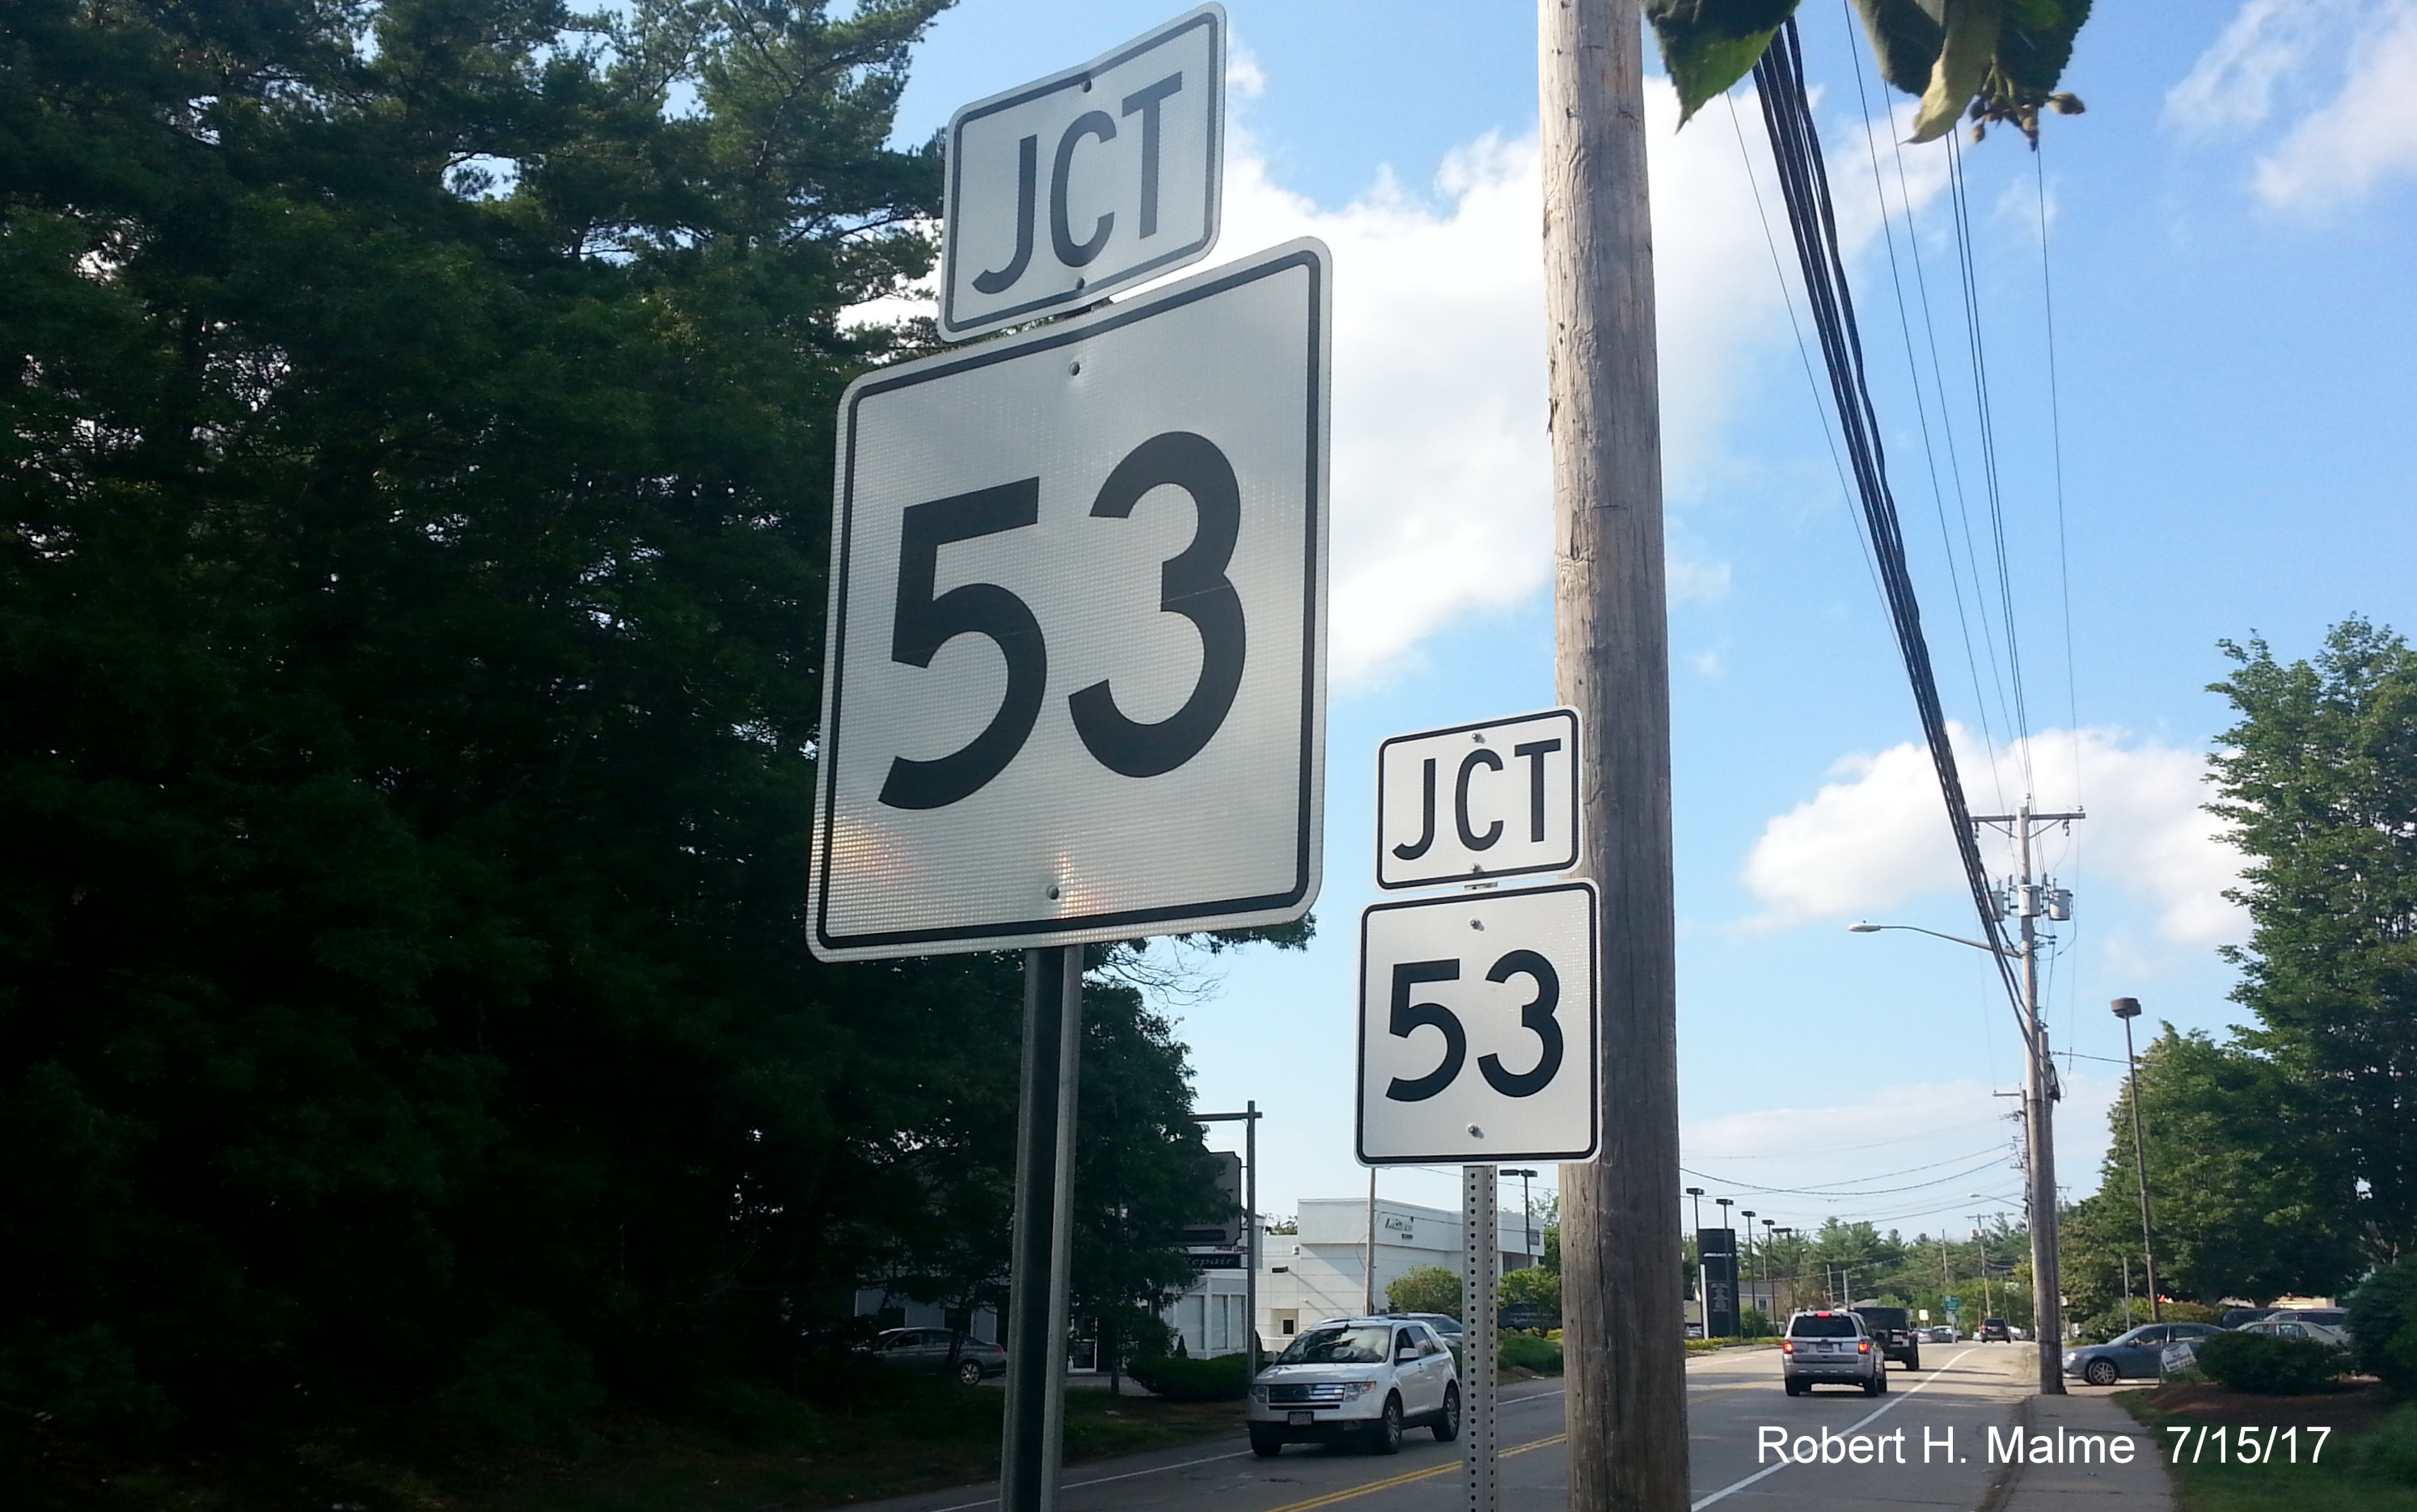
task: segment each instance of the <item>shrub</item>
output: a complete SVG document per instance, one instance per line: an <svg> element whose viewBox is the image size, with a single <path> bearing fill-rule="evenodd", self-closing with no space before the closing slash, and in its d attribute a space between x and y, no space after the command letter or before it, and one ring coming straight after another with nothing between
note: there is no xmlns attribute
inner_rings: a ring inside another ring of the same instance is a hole
<svg viewBox="0 0 2417 1512"><path fill-rule="evenodd" d="M1455 1272L1441 1265L1428 1264L1413 1267L1385 1288L1389 1307L1397 1311L1443 1313L1458 1319L1461 1309L1461 1282Z"/></svg>
<svg viewBox="0 0 2417 1512"><path fill-rule="evenodd" d="M2358 1463L2372 1474L2405 1484L2417 1484L2417 1406L2402 1406L2355 1444Z"/></svg>
<svg viewBox="0 0 2417 1512"><path fill-rule="evenodd" d="M552 1319L530 1309L512 1313L464 1351L463 1376L437 1396L440 1409L498 1442L516 1444L573 1444L585 1437L584 1419L603 1404L604 1391L595 1378L590 1353L566 1336Z"/></svg>
<svg viewBox="0 0 2417 1512"><path fill-rule="evenodd" d="M2197 1368L2229 1391L2253 1394L2299 1395L2321 1390L2347 1368L2349 1362L2342 1350L2310 1340L2233 1331L2205 1339L2196 1350Z"/></svg>
<svg viewBox="0 0 2417 1512"><path fill-rule="evenodd" d="M1502 1369L1524 1368L1546 1375L1558 1375L1563 1370L1563 1347L1560 1342L1532 1334L1509 1334L1501 1337L1498 1343L1498 1359Z"/></svg>
<svg viewBox="0 0 2417 1512"><path fill-rule="evenodd" d="M2354 1361L2360 1369L2379 1377L2397 1393L2417 1392L2417 1263L2403 1262L2380 1270L2362 1283L2348 1298L2348 1328L2351 1338Z"/></svg>
<svg viewBox="0 0 2417 1512"><path fill-rule="evenodd" d="M1125 1372L1153 1394L1176 1401L1219 1401L1241 1399L1249 1388L1247 1355L1236 1353L1204 1359L1180 1359L1163 1356L1132 1359Z"/></svg>

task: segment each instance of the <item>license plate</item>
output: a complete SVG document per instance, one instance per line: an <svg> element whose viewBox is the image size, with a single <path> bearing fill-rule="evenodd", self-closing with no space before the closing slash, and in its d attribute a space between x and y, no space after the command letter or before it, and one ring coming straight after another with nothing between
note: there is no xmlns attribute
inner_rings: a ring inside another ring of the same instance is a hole
<svg viewBox="0 0 2417 1512"><path fill-rule="evenodd" d="M1315 1420L1314 1413L1307 1411L1293 1411L1288 1414L1287 1424L1292 1427L1303 1427L1313 1425Z"/></svg>

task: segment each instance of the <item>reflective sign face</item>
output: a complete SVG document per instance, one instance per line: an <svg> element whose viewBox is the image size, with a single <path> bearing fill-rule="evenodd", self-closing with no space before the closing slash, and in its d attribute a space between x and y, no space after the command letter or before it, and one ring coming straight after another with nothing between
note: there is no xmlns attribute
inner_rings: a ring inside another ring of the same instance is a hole
<svg viewBox="0 0 2417 1512"><path fill-rule="evenodd" d="M1375 904L1362 914L1359 1153L1363 1164L1426 1163L1491 1164L1518 1160L1583 1160L1593 1155L1598 1131L1596 894L1591 883L1580 882Z"/></svg>
<svg viewBox="0 0 2417 1512"><path fill-rule="evenodd" d="M1222 176L1225 15L1221 6L1204 6L1092 62L962 108L950 124L939 329L951 340L1084 307L1117 290L1204 259L1217 238Z"/></svg>
<svg viewBox="0 0 2417 1512"><path fill-rule="evenodd" d="M1315 900L1320 864L1328 270L1325 248L1304 240L1076 321L865 376L843 401L826 696L810 910L812 948L832 960L1082 942L1298 919Z"/></svg>
<svg viewBox="0 0 2417 1512"><path fill-rule="evenodd" d="M1557 709L1494 721L1391 738L1379 748L1377 879L1388 889L1571 870L1579 859L1577 772L1578 721L1573 710Z"/></svg>

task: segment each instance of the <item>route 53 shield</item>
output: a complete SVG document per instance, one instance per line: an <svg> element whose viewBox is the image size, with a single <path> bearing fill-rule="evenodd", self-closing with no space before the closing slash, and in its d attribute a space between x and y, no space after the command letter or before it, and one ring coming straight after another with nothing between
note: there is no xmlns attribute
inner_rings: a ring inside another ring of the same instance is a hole
<svg viewBox="0 0 2417 1512"><path fill-rule="evenodd" d="M1598 1141L1597 899L1592 883L1576 881L1543 886L1478 892L1372 905L1362 914L1359 1156L1363 1164L1499 1164L1506 1161L1589 1159Z"/></svg>
<svg viewBox="0 0 2417 1512"><path fill-rule="evenodd" d="M811 948L828 960L1080 943L1297 920L1314 902L1320 874L1330 273L1325 247L1304 239L1076 319L865 375L842 401L824 717L809 903Z"/></svg>

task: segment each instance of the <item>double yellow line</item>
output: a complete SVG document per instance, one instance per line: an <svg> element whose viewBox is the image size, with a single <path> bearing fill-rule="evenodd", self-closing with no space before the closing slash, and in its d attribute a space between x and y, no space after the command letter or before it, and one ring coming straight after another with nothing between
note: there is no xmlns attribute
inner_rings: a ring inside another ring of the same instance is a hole
<svg viewBox="0 0 2417 1512"><path fill-rule="evenodd" d="M1269 1512L1310 1512L1368 1494L1462 1471L1466 1461L1453 1461L1434 1467L1353 1487L1273 1508ZM1563 1433L1499 1451L1497 1459L1565 1443L1567 1435Z"/></svg>

